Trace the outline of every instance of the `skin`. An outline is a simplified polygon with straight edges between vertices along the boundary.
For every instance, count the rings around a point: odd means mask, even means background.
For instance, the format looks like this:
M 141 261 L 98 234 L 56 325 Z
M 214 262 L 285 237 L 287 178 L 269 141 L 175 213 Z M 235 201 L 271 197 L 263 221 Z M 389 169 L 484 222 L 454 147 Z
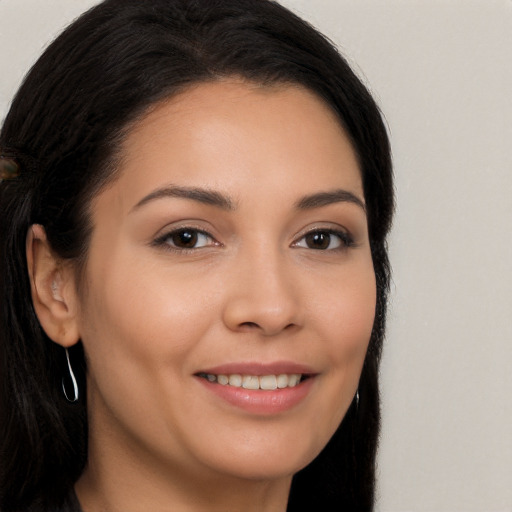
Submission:
M 95 198 L 90 208 L 94 227 L 86 265 L 84 286 L 78 293 L 72 270 L 53 259 L 41 228 L 35 225 L 28 239 L 27 252 L 32 279 L 34 303 L 43 327 L 56 342 L 67 347 L 82 339 L 88 363 L 87 393 L 90 428 L 89 464 L 75 488 L 85 512 L 150 510 L 197 511 L 285 511 L 292 476 L 321 451 L 341 421 L 356 392 L 374 318 L 376 292 L 360 173 L 354 152 L 334 113 L 312 93 L 295 86 L 261 87 L 232 79 L 195 86 L 156 107 L 130 131 L 122 149 L 121 176 Z M 275 414 L 260 414 L 241 410 L 208 391 L 196 373 L 224 363 L 289 361 L 310 366 L 315 374 L 305 398 L 288 410 Z M 195 199 L 169 196 L 145 199 L 156 191 L 169 186 L 186 188 L 197 187 L 221 194 L 231 202 L 230 209 Z M 180 237 L 164 236 L 182 227 L 207 232 L 191 250 L 172 246 Z M 349 193 L 307 208 L 296 208 L 303 196 L 341 190 Z M 335 231 L 322 249 L 312 248 L 308 232 Z

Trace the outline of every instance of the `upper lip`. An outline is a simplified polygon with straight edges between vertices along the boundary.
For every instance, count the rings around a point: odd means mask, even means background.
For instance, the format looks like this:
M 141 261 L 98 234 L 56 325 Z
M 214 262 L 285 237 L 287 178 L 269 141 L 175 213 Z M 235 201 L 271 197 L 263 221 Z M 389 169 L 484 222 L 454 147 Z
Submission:
M 230 375 L 235 374 L 259 376 L 269 375 L 292 374 L 306 374 L 310 375 L 316 373 L 311 366 L 299 363 L 286 361 L 278 361 L 269 363 L 257 362 L 237 362 L 227 363 L 216 366 L 203 369 L 197 373 L 201 373 L 219 375 Z

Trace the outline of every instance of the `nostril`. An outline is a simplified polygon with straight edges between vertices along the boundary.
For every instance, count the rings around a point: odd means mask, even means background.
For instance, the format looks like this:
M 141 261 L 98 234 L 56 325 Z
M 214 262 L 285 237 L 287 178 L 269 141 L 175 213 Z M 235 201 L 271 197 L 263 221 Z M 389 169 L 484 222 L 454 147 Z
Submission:
M 253 322 L 243 322 L 243 323 L 239 325 L 242 327 L 246 327 L 250 329 L 260 328 L 259 327 L 259 325 L 257 323 Z
M 266 335 L 273 335 L 279 333 L 277 332 L 289 331 L 293 330 L 294 326 L 295 328 L 297 324 L 291 323 L 288 324 L 283 327 L 275 327 L 274 329 L 269 326 L 265 327 L 256 322 L 247 321 L 249 322 L 244 322 L 239 324 L 238 329 L 242 332 L 260 331 Z

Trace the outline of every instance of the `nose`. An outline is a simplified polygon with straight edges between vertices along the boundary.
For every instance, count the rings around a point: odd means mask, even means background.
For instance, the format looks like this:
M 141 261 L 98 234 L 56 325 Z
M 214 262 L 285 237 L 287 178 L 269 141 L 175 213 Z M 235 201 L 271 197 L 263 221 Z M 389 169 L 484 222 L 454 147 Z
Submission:
M 244 257 L 239 257 L 237 263 L 229 274 L 229 284 L 226 289 L 227 293 L 223 315 L 224 323 L 230 330 L 240 332 L 255 332 L 262 336 L 274 336 L 280 333 L 300 328 L 303 322 L 302 302 L 294 266 L 278 251 L 259 251 Z

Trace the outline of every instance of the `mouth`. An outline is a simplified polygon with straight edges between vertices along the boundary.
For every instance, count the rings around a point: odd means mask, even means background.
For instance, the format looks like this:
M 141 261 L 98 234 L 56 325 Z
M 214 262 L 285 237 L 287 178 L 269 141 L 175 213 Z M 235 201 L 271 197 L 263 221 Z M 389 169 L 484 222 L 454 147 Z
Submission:
M 205 379 L 209 382 L 223 386 L 227 386 L 249 390 L 275 391 L 279 389 L 294 388 L 312 376 L 309 374 L 293 373 L 287 374 L 287 373 L 263 375 L 255 375 L 232 373 L 234 374 L 218 374 L 201 372 L 195 375 L 201 378 Z
M 194 376 L 206 391 L 209 405 L 226 403 L 246 413 L 262 416 L 273 417 L 293 409 L 306 400 L 313 390 L 318 388 L 316 377 L 320 375 L 312 366 L 298 362 L 281 360 L 270 362 L 243 361 L 226 363 L 218 366 L 200 369 Z M 215 395 L 220 401 L 209 398 Z

